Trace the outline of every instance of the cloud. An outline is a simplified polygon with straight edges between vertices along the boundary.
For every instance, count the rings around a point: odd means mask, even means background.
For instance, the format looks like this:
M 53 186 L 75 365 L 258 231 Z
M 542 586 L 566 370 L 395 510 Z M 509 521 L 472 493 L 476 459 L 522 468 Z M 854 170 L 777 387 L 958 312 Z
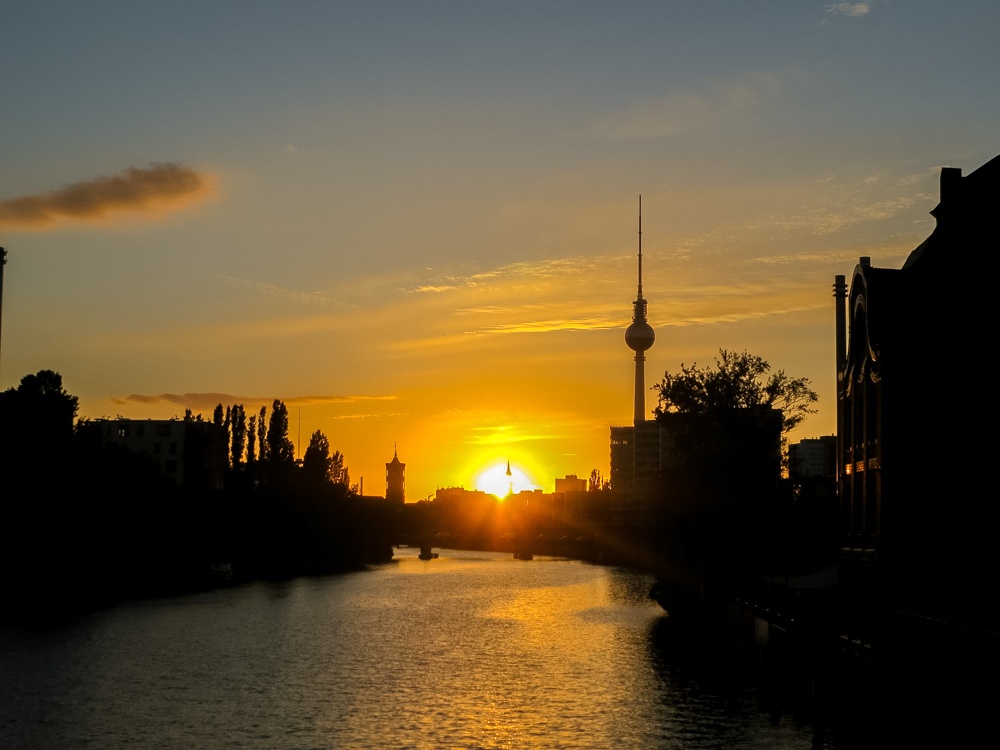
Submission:
M 514 444 L 523 442 L 552 439 L 556 435 L 546 434 L 526 434 L 520 429 L 512 425 L 504 425 L 490 428 L 472 428 L 473 434 L 463 442 L 467 445 L 482 446 L 503 445 Z
M 169 404 L 195 409 L 212 409 L 218 403 L 227 404 L 240 403 L 245 400 L 231 394 L 207 392 L 209 393 L 191 393 L 179 394 L 165 393 L 157 395 L 141 394 L 129 394 L 128 396 L 112 398 L 112 402 L 118 405 L 139 404 L 146 405 Z M 249 399 L 245 401 L 253 402 Z
M 621 319 L 596 318 L 554 319 L 498 324 L 466 333 L 474 334 L 495 333 L 544 333 L 558 331 L 571 331 L 604 330 L 621 327 Z
M 826 5 L 826 12 L 829 14 L 839 14 L 851 17 L 856 17 L 865 15 L 870 12 L 871 6 L 869 2 L 860 2 L 856 3 L 842 2 Z
M 424 285 L 422 286 L 418 286 L 414 291 L 418 293 L 439 293 L 453 291 L 460 287 L 453 285 Z
M 201 392 L 180 394 L 166 393 L 157 395 L 141 394 L 131 394 L 127 396 L 112 398 L 113 402 L 118 405 L 139 404 L 148 405 L 171 404 L 194 410 L 211 410 L 218 404 L 228 405 L 237 404 L 263 404 L 268 405 L 273 402 L 274 397 L 249 397 L 217 392 Z M 287 405 L 301 406 L 305 405 L 342 404 L 378 400 L 396 400 L 396 395 L 368 396 L 350 395 L 346 396 L 334 395 L 307 395 L 281 399 Z
M 788 73 L 757 72 L 746 74 L 732 81 L 710 83 L 703 91 L 680 91 L 654 101 L 639 103 L 620 116 L 605 119 L 595 124 L 594 129 L 598 135 L 612 141 L 641 140 L 666 137 L 704 127 L 757 109 L 775 98 L 798 77 Z
M 37 195 L 24 196 L 0 201 L 0 228 L 46 229 L 66 220 L 80 220 L 95 221 L 104 220 L 112 212 L 152 213 L 157 214 L 169 209 L 177 209 L 206 197 L 215 189 L 215 176 L 174 163 L 154 163 L 146 169 L 131 167 L 113 176 L 101 176 L 91 180 L 67 185 L 60 189 Z
M 262 297 L 274 298 L 287 300 L 297 303 L 320 307 L 332 306 L 344 308 L 352 308 L 357 307 L 335 300 L 329 299 L 323 291 L 305 291 L 287 288 L 263 282 L 249 280 L 231 276 L 221 275 L 220 279 L 223 284 L 231 287 L 250 290 Z
M 498 288 L 515 284 L 529 284 L 535 287 L 556 282 L 563 286 L 570 278 L 582 278 L 589 272 L 600 268 L 600 264 L 606 262 L 606 258 L 589 258 L 574 257 L 534 261 L 522 261 L 501 265 L 491 269 L 463 275 L 448 275 L 428 281 L 407 291 L 418 294 L 438 294 L 472 290 L 480 291 L 486 288 Z

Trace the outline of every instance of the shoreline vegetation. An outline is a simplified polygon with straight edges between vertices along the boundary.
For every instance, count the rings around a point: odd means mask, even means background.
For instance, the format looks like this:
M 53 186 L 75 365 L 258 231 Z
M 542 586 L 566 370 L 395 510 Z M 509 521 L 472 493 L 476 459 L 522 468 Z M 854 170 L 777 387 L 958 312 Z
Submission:
M 367 502 L 352 490 L 341 453 L 331 453 L 325 435 L 315 434 L 303 462 L 296 464 L 287 431 L 287 409 L 276 399 L 267 422 L 265 410 L 247 420 L 241 406 L 223 410 L 220 404 L 211 421 L 187 412 L 184 418 L 169 421 L 109 420 L 75 420 L 78 399 L 65 391 L 59 373 L 43 371 L 23 378 L 19 386 L 0 393 L 0 579 L 6 594 L 1 620 L 43 619 L 49 614 L 102 607 L 122 599 L 173 594 L 215 586 L 225 582 L 346 571 L 391 558 L 391 527 L 383 504 Z M 161 431 L 167 438 L 143 442 L 144 455 L 122 442 L 135 430 Z

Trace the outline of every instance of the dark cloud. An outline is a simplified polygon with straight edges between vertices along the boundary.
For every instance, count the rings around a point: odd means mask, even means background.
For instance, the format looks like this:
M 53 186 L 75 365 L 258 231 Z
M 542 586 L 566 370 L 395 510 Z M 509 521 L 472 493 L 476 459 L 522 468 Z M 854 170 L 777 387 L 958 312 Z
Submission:
M 236 404 L 271 404 L 273 397 L 248 397 L 216 392 L 178 394 L 166 393 L 157 395 L 145 394 L 133 394 L 123 397 L 114 398 L 113 402 L 119 405 L 138 404 L 148 405 L 159 404 L 171 404 L 195 410 L 204 409 L 212 409 L 217 404 L 229 405 Z M 378 396 L 308 395 L 281 399 L 287 405 L 314 405 L 334 403 L 347 403 L 374 400 L 395 400 L 395 395 Z
M 0 227 L 38 229 L 47 228 L 65 219 L 102 220 L 110 213 L 120 211 L 157 213 L 165 209 L 175 208 L 204 198 L 214 187 L 215 177 L 175 163 L 151 163 L 148 169 L 131 167 L 114 176 L 102 176 L 88 181 L 71 184 L 57 190 L 37 195 L 19 197 L 0 201 Z
M 132 404 L 139 404 L 150 405 L 167 403 L 194 409 L 212 408 L 219 403 L 230 405 L 247 401 L 253 402 L 253 399 L 245 399 L 231 394 L 206 392 L 208 393 L 192 393 L 178 394 L 166 393 L 157 395 L 143 394 L 131 394 L 127 396 L 113 399 L 114 403 L 121 405 Z M 267 403 L 266 399 L 261 399 L 260 403 Z

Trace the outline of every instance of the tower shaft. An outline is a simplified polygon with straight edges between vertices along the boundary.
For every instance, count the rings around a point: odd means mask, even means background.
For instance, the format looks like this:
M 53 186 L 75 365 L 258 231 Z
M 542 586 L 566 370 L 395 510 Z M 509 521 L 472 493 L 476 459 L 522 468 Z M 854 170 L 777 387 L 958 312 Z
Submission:
M 643 351 L 637 351 L 635 356 L 634 409 L 634 423 L 639 423 L 645 420 L 645 396 L 644 373 L 644 365 L 645 357 Z

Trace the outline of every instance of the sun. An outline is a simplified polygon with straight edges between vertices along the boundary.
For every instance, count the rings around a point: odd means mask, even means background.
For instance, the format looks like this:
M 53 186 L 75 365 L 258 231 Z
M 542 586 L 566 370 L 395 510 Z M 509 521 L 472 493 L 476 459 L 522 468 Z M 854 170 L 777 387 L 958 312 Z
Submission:
M 537 488 L 528 475 L 520 468 L 508 462 L 502 462 L 494 465 L 480 473 L 476 479 L 476 489 L 492 494 L 501 499 L 510 494 L 511 490 L 515 493 L 533 490 Z

